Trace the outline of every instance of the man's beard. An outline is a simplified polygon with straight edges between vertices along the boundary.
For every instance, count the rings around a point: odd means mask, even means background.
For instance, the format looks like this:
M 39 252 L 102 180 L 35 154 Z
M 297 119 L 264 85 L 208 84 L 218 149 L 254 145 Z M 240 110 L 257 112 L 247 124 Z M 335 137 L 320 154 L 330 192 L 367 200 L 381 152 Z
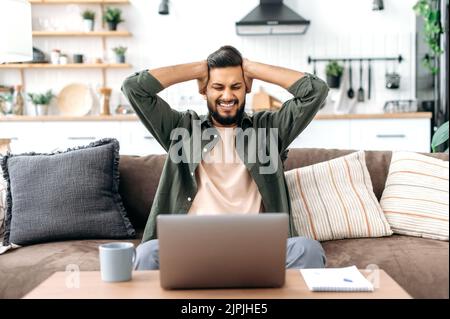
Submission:
M 209 101 L 207 101 L 207 105 L 209 113 L 209 117 L 210 116 L 216 120 L 219 124 L 224 125 L 231 125 L 239 123 L 240 119 L 241 119 L 244 112 L 245 106 L 245 99 L 244 102 L 240 106 L 234 116 L 223 116 L 218 112 L 217 105 L 215 111 Z

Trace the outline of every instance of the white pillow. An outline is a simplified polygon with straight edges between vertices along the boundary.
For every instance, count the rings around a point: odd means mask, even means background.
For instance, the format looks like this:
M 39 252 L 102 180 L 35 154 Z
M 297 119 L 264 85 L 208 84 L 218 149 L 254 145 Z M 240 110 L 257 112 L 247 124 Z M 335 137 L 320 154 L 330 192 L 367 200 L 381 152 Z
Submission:
M 385 215 L 394 233 L 449 241 L 449 162 L 412 152 L 394 152 L 392 158 L 386 183 L 380 202 Z
M 293 222 L 299 235 L 321 241 L 348 238 L 373 237 L 390 236 L 392 232 L 374 193 L 369 173 L 365 161 L 365 154 L 363 150 L 339 158 L 309 166 L 291 170 L 285 173 L 288 188 L 290 197 Z

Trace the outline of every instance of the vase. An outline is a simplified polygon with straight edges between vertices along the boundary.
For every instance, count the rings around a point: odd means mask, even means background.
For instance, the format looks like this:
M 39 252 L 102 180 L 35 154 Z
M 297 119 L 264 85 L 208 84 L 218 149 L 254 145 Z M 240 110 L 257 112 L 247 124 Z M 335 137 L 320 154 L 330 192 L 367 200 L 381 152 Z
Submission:
M 108 22 L 108 27 L 109 31 L 116 31 L 117 29 L 117 23 L 115 22 Z
M 125 63 L 125 56 L 123 55 L 116 55 L 116 63 Z
M 42 104 L 39 104 L 35 105 L 35 115 L 38 116 L 44 116 L 48 114 L 48 105 Z
M 83 21 L 84 27 L 84 31 L 87 32 L 92 32 L 94 28 L 94 20 L 88 19 L 84 19 Z
M 339 88 L 341 80 L 341 76 L 337 76 L 327 75 L 326 77 L 327 83 L 330 88 Z

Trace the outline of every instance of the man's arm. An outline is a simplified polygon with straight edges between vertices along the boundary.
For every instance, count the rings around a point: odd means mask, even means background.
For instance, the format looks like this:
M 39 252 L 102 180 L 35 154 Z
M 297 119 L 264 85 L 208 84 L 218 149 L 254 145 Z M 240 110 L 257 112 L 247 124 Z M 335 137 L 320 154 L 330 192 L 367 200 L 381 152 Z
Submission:
M 146 127 L 167 152 L 170 145 L 170 135 L 173 129 L 177 127 L 179 120 L 181 119 L 182 113 L 171 108 L 168 103 L 158 96 L 157 93 L 174 84 L 191 80 L 197 79 L 200 87 L 207 82 L 208 72 L 206 61 L 189 63 L 164 67 L 143 71 L 130 76 L 123 82 L 122 91 L 141 120 Z
M 329 90 L 327 84 L 322 80 L 313 75 L 281 67 L 264 64 L 244 59 L 243 67 L 245 79 L 247 87 L 251 87 L 252 79 L 256 79 L 281 86 L 294 95 L 294 98 L 285 102 L 280 110 L 273 112 L 266 112 L 261 116 L 261 120 L 265 122 L 268 127 L 278 128 L 279 148 L 280 152 L 284 151 L 292 142 L 308 125 L 320 108 L 324 102 Z
M 243 63 L 243 67 L 244 73 L 247 76 L 248 80 L 255 79 L 270 83 L 275 84 L 287 89 L 298 80 L 302 78 L 305 74 L 301 72 L 282 67 L 270 65 L 244 59 Z

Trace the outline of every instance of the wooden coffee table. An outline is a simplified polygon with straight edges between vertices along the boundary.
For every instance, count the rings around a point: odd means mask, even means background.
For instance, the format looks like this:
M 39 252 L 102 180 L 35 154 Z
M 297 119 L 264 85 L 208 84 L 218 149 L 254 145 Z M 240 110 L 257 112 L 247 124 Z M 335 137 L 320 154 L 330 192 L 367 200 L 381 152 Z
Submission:
M 98 271 L 84 272 L 79 273 L 79 281 L 70 280 L 75 273 L 56 272 L 24 297 L 28 299 L 38 298 L 47 299 L 76 299 L 80 298 L 87 299 L 104 299 L 113 298 L 122 299 L 126 298 L 141 299 L 267 299 L 281 299 L 344 298 L 369 298 L 374 299 L 399 298 L 404 299 L 412 297 L 401 287 L 383 270 L 379 270 L 379 287 L 373 292 L 360 292 L 356 293 L 348 292 L 311 292 L 307 287 L 299 270 L 286 270 L 286 282 L 283 288 L 249 289 L 210 289 L 188 290 L 165 290 L 160 287 L 159 276 L 159 271 L 134 271 L 132 280 L 128 282 L 116 283 L 107 283 L 102 281 Z M 361 271 L 365 276 L 370 274 Z M 80 287 L 75 287 L 78 282 Z

